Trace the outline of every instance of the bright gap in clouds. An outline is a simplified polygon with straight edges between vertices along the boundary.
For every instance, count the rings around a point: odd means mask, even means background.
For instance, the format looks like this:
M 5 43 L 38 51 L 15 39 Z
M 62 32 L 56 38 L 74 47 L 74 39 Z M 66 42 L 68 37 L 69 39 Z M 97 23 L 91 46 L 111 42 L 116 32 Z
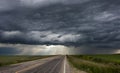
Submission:
M 23 52 L 20 53 L 20 55 L 26 54 L 29 55 L 27 54 L 32 55 L 64 55 L 69 54 L 69 48 L 65 46 L 61 45 L 48 45 L 50 46 L 44 45 L 37 45 L 39 46 L 34 46 L 34 47 L 30 49 L 26 47 L 27 48 L 22 49 Z
M 117 49 L 116 54 L 120 54 L 120 50 L 118 50 Z
M 9 47 L 6 49 L 3 50 L 5 51 L 6 50 L 7 51 L 9 49 L 12 51 L 16 51 L 16 53 L 14 54 L 19 55 L 64 55 L 69 54 L 69 48 L 67 46 L 61 45 L 30 45 L 16 44 L 0 44 L 0 47 L 5 48 L 3 47 L 7 48 L 5 47 Z

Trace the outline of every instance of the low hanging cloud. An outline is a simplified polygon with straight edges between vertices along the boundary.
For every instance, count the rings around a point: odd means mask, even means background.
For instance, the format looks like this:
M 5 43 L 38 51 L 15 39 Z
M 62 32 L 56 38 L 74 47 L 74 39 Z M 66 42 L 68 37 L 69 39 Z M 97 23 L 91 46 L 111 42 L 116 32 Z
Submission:
M 16 31 L 4 31 L 6 32 L 1 32 L 1 37 L 0 41 L 4 43 L 10 42 L 14 43 L 18 43 L 18 42 L 22 44 L 22 43 L 27 44 L 31 44 L 29 43 L 34 44 L 38 44 L 47 42 L 54 43 L 61 43 L 72 42 L 76 42 L 83 37 L 79 34 L 69 33 L 58 33 L 48 32 L 50 31 L 46 32 L 48 31 L 43 32 L 37 31 L 24 32 Z

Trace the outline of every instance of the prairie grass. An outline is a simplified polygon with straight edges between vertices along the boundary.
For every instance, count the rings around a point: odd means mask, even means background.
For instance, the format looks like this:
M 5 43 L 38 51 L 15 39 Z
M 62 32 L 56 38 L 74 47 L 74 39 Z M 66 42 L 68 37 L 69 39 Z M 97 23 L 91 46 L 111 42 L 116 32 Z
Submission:
M 77 56 L 73 56 L 81 59 L 82 59 L 96 62 L 101 63 L 109 64 L 120 65 L 120 55 L 75 55 Z
M 23 62 L 35 60 L 45 58 L 50 56 L 0 56 L 0 66 L 2 66 L 14 64 Z
M 81 70 L 85 71 L 89 73 L 120 73 L 120 67 L 119 63 L 114 61 L 110 61 L 111 62 L 107 63 L 106 62 L 109 61 L 109 59 L 107 60 L 105 60 L 106 61 L 105 63 L 104 61 L 104 59 L 102 59 L 102 61 L 97 60 L 102 58 L 97 58 L 99 57 L 95 58 L 94 56 L 92 57 L 87 55 L 88 56 L 82 55 L 78 55 L 80 56 L 67 56 L 70 63 L 75 67 Z M 93 58 L 93 57 L 94 57 L 94 60 Z

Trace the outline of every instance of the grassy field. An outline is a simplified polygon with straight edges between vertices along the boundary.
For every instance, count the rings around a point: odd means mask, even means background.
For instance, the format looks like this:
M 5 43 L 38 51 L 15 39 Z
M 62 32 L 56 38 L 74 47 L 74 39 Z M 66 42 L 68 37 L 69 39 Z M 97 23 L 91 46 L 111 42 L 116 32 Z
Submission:
M 14 64 L 23 62 L 35 60 L 49 57 L 51 56 L 0 56 L 0 66 L 2 66 Z
M 75 67 L 81 70 L 85 71 L 89 73 L 120 73 L 120 55 L 70 55 L 72 56 L 67 56 L 70 63 Z

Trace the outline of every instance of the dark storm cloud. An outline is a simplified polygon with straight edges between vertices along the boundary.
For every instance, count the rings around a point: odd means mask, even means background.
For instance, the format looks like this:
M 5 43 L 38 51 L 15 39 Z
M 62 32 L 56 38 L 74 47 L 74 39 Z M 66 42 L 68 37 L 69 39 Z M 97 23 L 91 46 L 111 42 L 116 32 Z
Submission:
M 4 0 L 6 1 L 0 0 L 2 2 L 7 3 L 3 5 L 0 4 L 1 8 L 0 9 L 0 42 L 3 43 L 12 43 L 31 44 L 57 44 L 66 45 L 71 46 L 69 45 L 76 46 L 80 46 L 84 45 L 85 46 L 89 46 L 93 48 L 111 48 L 108 50 L 114 51 L 111 49 L 117 50 L 119 50 L 114 48 L 120 48 L 119 44 L 120 44 L 120 18 L 119 13 L 120 15 L 120 4 L 119 6 L 120 1 L 118 0 L 112 1 L 114 0 L 75 0 L 73 3 L 73 0 L 67 1 L 69 0 L 34 0 L 34 3 L 33 0 L 22 0 L 14 2 L 14 4 L 8 3 L 10 1 Z M 17 6 L 17 7 L 14 6 L 18 5 Z

